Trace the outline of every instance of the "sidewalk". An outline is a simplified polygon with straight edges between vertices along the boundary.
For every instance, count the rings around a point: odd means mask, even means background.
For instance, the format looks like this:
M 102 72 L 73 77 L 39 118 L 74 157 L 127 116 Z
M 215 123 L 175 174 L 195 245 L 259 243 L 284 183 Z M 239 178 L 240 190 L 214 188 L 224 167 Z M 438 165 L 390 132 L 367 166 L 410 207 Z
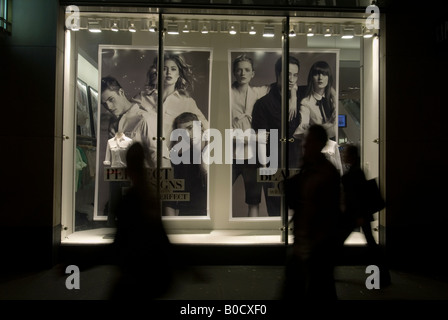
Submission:
M 277 300 L 283 279 L 283 266 L 260 266 L 198 266 L 187 271 L 177 272 L 173 288 L 161 300 L 238 300 L 242 301 L 257 300 Z M 80 269 L 80 289 L 68 290 L 65 285 L 66 275 L 63 268 L 59 266 L 49 270 L 0 276 L 0 300 L 106 300 L 111 289 L 111 285 L 117 274 L 117 270 L 114 266 L 106 265 L 101 265 L 84 271 Z M 367 290 L 365 282 L 368 275 L 365 271 L 365 266 L 337 266 L 336 271 L 336 283 L 339 300 L 448 300 L 448 280 L 391 270 L 392 284 L 385 288 Z

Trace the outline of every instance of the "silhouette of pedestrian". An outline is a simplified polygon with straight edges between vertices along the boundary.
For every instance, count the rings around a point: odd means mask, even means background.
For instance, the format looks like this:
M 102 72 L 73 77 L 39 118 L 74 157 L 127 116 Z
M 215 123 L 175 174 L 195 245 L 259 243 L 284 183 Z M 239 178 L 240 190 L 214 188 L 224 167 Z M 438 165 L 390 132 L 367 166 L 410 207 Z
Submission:
M 166 292 L 171 284 L 173 275 L 172 263 L 172 248 L 161 220 L 160 201 L 156 196 L 154 187 L 150 185 L 145 165 L 143 145 L 137 142 L 131 145 L 126 153 L 127 174 L 132 184 L 120 203 L 117 212 L 117 230 L 114 242 L 117 256 L 117 262 L 121 272 L 118 281 L 110 299 L 117 300 L 145 300 L 156 299 Z
M 284 298 L 289 300 L 293 299 L 322 300 L 336 300 L 337 296 L 334 278 L 335 256 L 337 230 L 336 226 L 340 217 L 340 174 L 333 164 L 329 162 L 321 151 L 324 147 L 328 139 L 327 132 L 322 125 L 313 124 L 307 129 L 303 146 L 303 165 L 297 174 L 285 180 L 284 185 L 287 204 L 294 212 L 292 216 L 294 240 L 292 253 L 286 267 L 286 272 Z
M 368 249 L 368 257 L 370 264 L 376 264 L 380 269 L 380 282 L 382 286 L 386 286 L 391 283 L 390 274 L 380 247 L 377 243 L 372 233 L 371 223 L 373 220 L 373 215 L 367 209 L 367 204 L 365 200 L 366 180 L 365 174 L 360 165 L 360 161 L 359 150 L 357 146 L 352 144 L 347 144 L 344 148 L 342 153 L 343 161 L 347 169 L 341 179 L 343 190 L 343 217 L 341 225 L 341 237 L 340 242 L 341 246 L 354 229 L 360 227 L 362 230 L 366 240 Z

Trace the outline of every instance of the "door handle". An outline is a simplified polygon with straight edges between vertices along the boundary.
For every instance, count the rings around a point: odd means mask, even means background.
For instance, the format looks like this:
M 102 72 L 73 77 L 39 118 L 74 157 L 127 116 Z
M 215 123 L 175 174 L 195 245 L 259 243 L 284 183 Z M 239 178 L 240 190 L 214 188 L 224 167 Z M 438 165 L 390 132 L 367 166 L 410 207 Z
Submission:
M 373 140 L 374 143 L 379 144 L 380 143 L 380 139 L 378 138 L 377 138 Z

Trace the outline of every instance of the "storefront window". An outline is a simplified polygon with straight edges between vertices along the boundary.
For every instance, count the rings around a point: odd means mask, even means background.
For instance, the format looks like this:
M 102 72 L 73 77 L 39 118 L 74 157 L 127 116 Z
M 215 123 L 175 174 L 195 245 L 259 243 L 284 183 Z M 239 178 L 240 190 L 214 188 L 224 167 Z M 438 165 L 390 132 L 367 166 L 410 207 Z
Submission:
M 11 1 L 5 0 L 0 0 L 0 32 L 5 32 L 10 33 L 11 31 L 11 27 L 12 25 L 10 20 L 11 14 L 10 15 L 11 7 Z
M 362 144 L 363 105 L 362 100 L 363 66 L 373 63 L 363 52 L 366 41 L 363 37 L 363 19 L 318 18 L 314 17 L 288 18 L 284 16 L 204 14 L 175 14 L 122 13 L 79 11 L 76 29 L 66 29 L 64 132 L 75 137 L 64 141 L 63 243 L 110 242 L 114 238 L 116 204 L 129 186 L 125 173 L 125 148 L 133 142 L 140 141 L 145 147 L 149 171 L 162 198 L 162 217 L 171 240 L 177 243 L 285 243 L 293 241 L 285 232 L 290 213 L 286 210 L 278 183 L 287 175 L 298 171 L 301 154 L 301 136 L 306 128 L 306 121 L 314 121 L 313 116 L 301 112 L 302 100 L 308 96 L 309 75 L 314 68 L 324 68 L 331 76 L 326 93 L 333 98 L 323 116 L 332 142 L 326 151 L 342 175 L 343 165 L 339 153 L 344 144 L 350 142 Z M 293 82 L 285 99 L 281 88 L 284 70 L 288 72 L 288 80 Z M 355 36 L 345 41 L 341 37 L 346 26 Z M 67 11 L 67 20 L 74 11 Z M 286 69 L 282 59 L 287 59 Z

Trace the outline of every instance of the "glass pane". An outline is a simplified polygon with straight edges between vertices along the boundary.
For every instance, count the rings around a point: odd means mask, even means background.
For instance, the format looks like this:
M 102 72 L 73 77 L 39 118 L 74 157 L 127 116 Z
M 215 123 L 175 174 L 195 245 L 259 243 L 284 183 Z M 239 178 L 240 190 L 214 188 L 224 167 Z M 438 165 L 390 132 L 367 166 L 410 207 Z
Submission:
M 80 15 L 78 31 L 67 31 L 66 70 L 64 127 L 69 129 L 71 120 L 75 138 L 64 142 L 64 165 L 71 164 L 64 172 L 65 185 L 74 197 L 64 202 L 68 213 L 63 219 L 65 241 L 75 241 L 80 233 L 94 229 L 101 240 L 112 241 L 115 223 L 114 208 L 129 184 L 124 171 L 124 154 L 119 149 L 134 140 L 144 142 L 149 168 L 162 167 L 159 188 L 163 202 L 162 217 L 171 240 L 178 243 L 281 243 L 285 217 L 292 215 L 283 206 L 279 182 L 285 178 L 287 167 L 293 175 L 300 166 L 302 154 L 301 138 L 308 124 L 319 121 L 327 126 L 331 141 L 326 149 L 329 159 L 343 172 L 343 165 L 339 152 L 346 142 L 361 142 L 361 127 L 362 118 L 360 92 L 361 41 L 359 35 L 350 40 L 342 40 L 336 29 L 342 25 L 338 18 L 291 17 L 287 77 L 282 76 L 283 41 L 281 36 L 285 17 L 213 15 L 162 15 L 164 32 L 162 39 L 156 30 L 159 26 L 158 15 L 135 13 L 89 13 L 84 10 Z M 327 90 L 320 94 L 329 98 L 329 103 L 315 114 L 302 113 L 305 98 L 310 99 L 310 75 L 316 67 L 330 75 Z M 282 82 L 288 80 L 288 98 L 282 103 Z M 144 129 L 137 129 L 136 120 L 144 117 Z M 326 25 L 333 27 L 331 36 L 325 36 Z M 102 87 L 116 87 L 105 95 Z M 121 101 L 120 109 L 109 102 Z M 363 23 L 353 19 L 352 24 L 357 26 Z M 163 59 L 159 59 L 159 49 L 163 51 Z M 153 182 L 157 176 L 153 170 Z
M 345 165 L 341 156 L 345 144 L 350 143 L 361 145 L 361 105 L 360 92 L 361 88 L 362 30 L 363 20 L 359 19 L 344 23 L 337 19 L 313 19 L 309 18 L 299 19 L 293 18 L 291 22 L 291 32 L 295 36 L 290 38 L 290 47 L 291 55 L 297 57 L 300 62 L 300 69 L 298 83 L 298 96 L 300 96 L 298 107 L 301 118 L 301 122 L 293 137 L 299 139 L 309 125 L 316 123 L 323 125 L 327 130 L 330 140 L 322 151 L 340 172 L 341 175 L 345 173 Z M 357 229 L 350 235 L 345 244 L 354 244 L 365 243 L 364 237 Z M 347 28 L 352 33 L 352 37 L 345 37 Z M 324 104 L 318 101 L 329 101 L 326 109 Z M 321 80 L 321 74 L 325 74 L 327 79 Z
M 74 187 L 74 219 L 65 218 L 65 222 L 70 239 L 76 242 L 77 236 L 69 232 L 79 232 L 96 229 L 96 236 L 108 240 L 113 239 L 115 223 L 115 208 L 121 197 L 130 184 L 125 175 L 125 148 L 132 142 L 137 140 L 152 147 L 157 141 L 151 139 L 157 137 L 157 115 L 147 116 L 135 99 L 146 90 L 151 90 L 151 80 L 148 71 L 157 57 L 158 32 L 150 32 L 150 26 L 158 24 L 158 15 L 136 14 L 96 14 L 83 11 L 80 15 L 78 31 L 70 30 L 71 47 L 68 56 L 72 56 L 72 66 L 76 66 L 71 77 L 76 78 L 76 84 L 74 97 L 75 119 L 74 159 L 75 175 L 73 183 Z M 155 167 L 156 148 L 148 148 L 148 162 Z M 144 126 L 141 119 L 146 118 Z M 82 233 L 77 233 L 78 237 L 82 237 Z
M 265 197 L 263 191 L 263 183 L 257 173 L 258 159 L 247 153 L 249 143 L 257 144 L 256 140 L 246 141 L 255 135 L 251 122 L 252 114 L 256 100 L 267 94 L 271 85 L 276 80 L 274 64 L 281 56 L 281 19 L 264 17 L 202 16 L 196 20 L 190 16 L 175 15 L 163 17 L 167 31 L 164 44 L 165 59 L 164 64 L 166 72 L 170 72 L 169 67 L 175 65 L 181 70 L 177 61 L 182 57 L 185 66 L 192 71 L 193 85 L 188 87 L 188 99 L 179 94 L 181 100 L 190 101 L 177 105 L 177 110 L 166 101 L 163 106 L 165 131 L 178 128 L 180 124 L 187 122 L 191 125 L 191 119 L 199 119 L 202 125 L 202 131 L 198 128 L 199 135 L 203 138 L 199 148 L 202 152 L 201 160 L 207 170 L 207 183 L 201 191 L 208 199 L 205 213 L 192 210 L 192 202 L 179 202 L 175 205 L 182 207 L 185 213 L 176 212 L 174 216 L 168 216 L 165 211 L 165 221 L 169 231 L 177 228 L 175 239 L 188 242 L 194 239 L 208 239 L 199 241 L 226 243 L 244 242 L 253 243 L 279 242 L 281 219 L 279 206 L 273 216 L 269 215 L 266 204 L 266 199 L 280 200 L 280 197 Z M 249 93 L 240 91 L 243 97 L 237 97 L 237 89 L 246 90 L 248 86 L 237 88 L 234 64 L 239 69 L 244 68 L 235 62 L 243 57 L 245 62 L 250 61 L 251 67 L 255 69 L 252 79 L 246 78 L 241 80 L 250 85 Z M 190 164 L 190 176 L 184 179 L 186 186 L 190 178 L 198 191 L 204 180 L 198 171 Z M 235 144 L 238 140 L 243 143 L 242 164 L 237 164 L 236 159 L 240 157 Z M 273 37 L 264 37 L 263 32 L 266 24 L 273 32 Z M 246 138 L 239 140 L 235 134 L 237 128 Z M 180 116 L 172 126 L 174 115 Z M 202 231 L 191 231 L 195 229 L 202 229 Z M 195 196 L 190 191 L 190 197 Z
M 180 217 L 209 218 L 208 190 L 209 167 L 206 161 L 205 153 L 210 145 L 204 138 L 207 131 L 210 127 L 209 120 L 211 77 L 213 50 L 199 46 L 195 47 L 175 46 L 171 45 L 171 38 L 177 36 L 170 33 L 171 24 L 168 24 L 168 32 L 164 49 L 164 55 L 162 76 L 163 114 L 163 151 L 162 168 L 168 168 L 168 183 L 164 187 L 163 217 Z

